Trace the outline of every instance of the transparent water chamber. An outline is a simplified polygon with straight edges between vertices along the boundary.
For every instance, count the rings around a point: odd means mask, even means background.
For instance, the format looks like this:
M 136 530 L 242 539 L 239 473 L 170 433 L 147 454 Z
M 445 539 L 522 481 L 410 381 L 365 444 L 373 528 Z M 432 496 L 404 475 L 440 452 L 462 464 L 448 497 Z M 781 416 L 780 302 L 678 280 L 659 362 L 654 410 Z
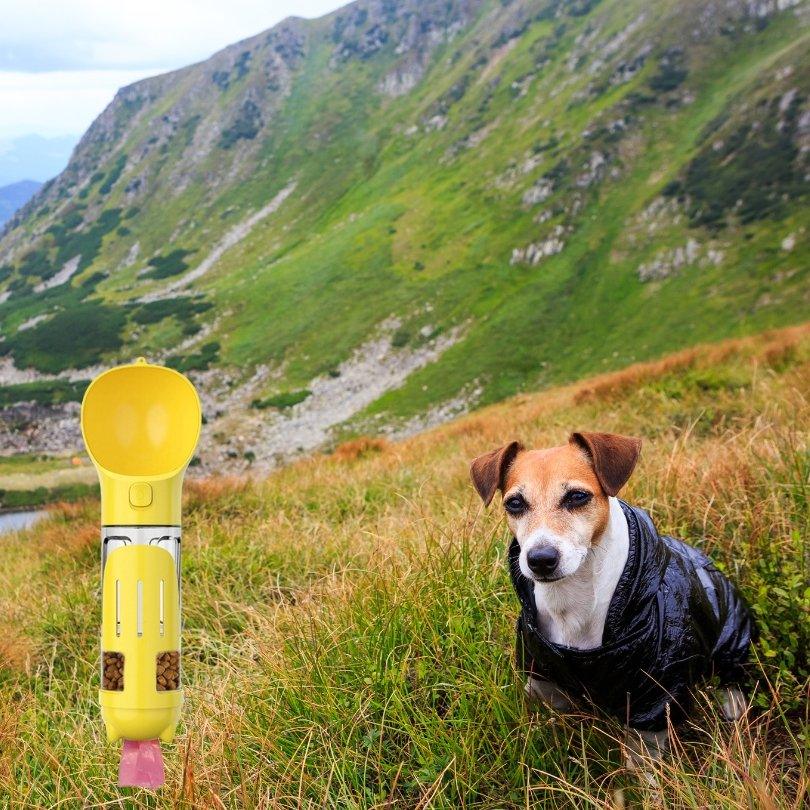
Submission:
M 173 558 L 179 588 L 181 580 L 181 549 L 180 545 L 181 535 L 180 526 L 103 526 L 102 531 L 102 582 L 107 560 L 116 549 L 132 545 L 138 545 L 162 548 L 169 552 Z

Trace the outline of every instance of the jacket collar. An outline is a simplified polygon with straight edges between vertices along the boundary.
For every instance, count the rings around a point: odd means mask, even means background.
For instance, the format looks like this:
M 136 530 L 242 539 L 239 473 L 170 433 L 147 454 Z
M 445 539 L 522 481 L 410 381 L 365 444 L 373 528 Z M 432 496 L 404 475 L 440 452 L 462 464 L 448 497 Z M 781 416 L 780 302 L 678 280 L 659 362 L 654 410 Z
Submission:
M 626 641 L 629 637 L 647 630 L 652 605 L 655 601 L 670 555 L 666 546 L 662 543 L 648 514 L 643 510 L 631 506 L 620 500 L 620 504 L 627 522 L 629 539 L 628 557 L 607 610 L 602 646 L 593 649 L 583 650 L 553 643 L 543 635 L 537 623 L 533 581 L 527 578 L 520 572 L 518 561 L 520 550 L 517 540 L 513 538 L 509 548 L 509 569 L 512 582 L 521 604 L 524 626 L 544 647 L 570 655 L 597 656 Z

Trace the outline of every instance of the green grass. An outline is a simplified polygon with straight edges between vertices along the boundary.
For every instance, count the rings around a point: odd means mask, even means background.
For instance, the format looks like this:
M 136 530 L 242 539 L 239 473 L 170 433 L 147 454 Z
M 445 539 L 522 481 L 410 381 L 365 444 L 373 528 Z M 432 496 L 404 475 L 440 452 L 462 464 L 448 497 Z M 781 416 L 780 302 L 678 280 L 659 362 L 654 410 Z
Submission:
M 53 456 L 45 454 L 20 453 L 13 455 L 0 457 L 0 510 L 15 510 L 35 508 L 58 502 L 73 502 L 89 496 L 97 496 L 98 489 L 92 469 L 88 467 L 88 459 L 74 456 Z
M 19 402 L 32 401 L 38 404 L 56 404 L 66 402 L 80 402 L 88 381 L 79 381 L 75 382 L 60 380 L 46 381 L 0 386 L 0 406 L 5 406 Z
M 11 456 L 4 456 L 0 457 L 0 475 L 6 475 L 18 472 L 34 473 L 45 472 L 62 467 L 65 462 L 63 458 L 31 453 L 21 453 Z
M 0 730 L 0 793 L 10 808 L 118 804 L 130 807 L 409 807 L 456 808 L 582 807 L 773 808 L 799 810 L 807 789 L 808 596 L 803 580 L 808 526 L 808 331 L 797 329 L 691 351 L 563 388 L 516 398 L 400 444 L 360 440 L 276 472 L 264 482 L 212 479 L 188 485 L 184 508 L 183 566 L 185 710 L 177 742 L 166 749 L 168 785 L 158 794 L 115 787 L 118 747 L 105 743 L 96 701 L 99 609 L 97 501 L 58 509 L 49 522 L 22 536 L 0 536 Z M 466 472 L 470 458 L 517 436 L 533 447 L 562 443 L 571 429 L 610 430 L 643 437 L 642 461 L 623 495 L 650 511 L 661 530 L 684 537 L 713 556 L 737 583 L 754 610 L 763 635 L 753 651 L 759 678 L 748 718 L 733 728 L 719 721 L 713 690 L 701 695 L 692 721 L 678 731 L 671 760 L 652 768 L 652 785 L 621 770 L 618 725 L 585 711 L 572 715 L 526 713 L 512 659 L 517 605 L 504 564 L 508 534 L 498 506 L 483 511 Z
M 0 510 L 15 510 L 35 508 L 61 502 L 71 503 L 98 494 L 98 484 L 69 483 L 51 487 L 39 486 L 32 489 L 0 489 Z M 31 472 L 27 468 L 25 472 Z
M 263 399 L 256 399 L 251 403 L 251 407 L 262 410 L 269 408 L 284 409 L 289 408 L 307 399 L 312 393 L 310 390 L 304 389 L 298 391 L 282 392 Z

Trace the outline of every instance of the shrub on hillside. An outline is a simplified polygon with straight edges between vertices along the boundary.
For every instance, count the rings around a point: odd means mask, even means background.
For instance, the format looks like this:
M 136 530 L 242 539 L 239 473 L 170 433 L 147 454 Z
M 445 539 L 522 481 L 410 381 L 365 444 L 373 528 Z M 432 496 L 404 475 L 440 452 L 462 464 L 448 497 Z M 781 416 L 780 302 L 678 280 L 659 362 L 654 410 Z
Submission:
M 0 408 L 19 402 L 32 402 L 48 405 L 71 401 L 80 402 L 88 381 L 49 380 L 11 385 L 0 386 Z
M 99 188 L 99 193 L 103 195 L 109 194 L 115 184 L 120 177 L 126 165 L 127 159 L 127 155 L 122 153 L 117 158 L 105 181 Z
M 658 67 L 658 72 L 650 78 L 648 84 L 651 89 L 659 93 L 669 92 L 677 88 L 685 79 L 687 75 L 684 52 L 682 48 L 670 48 L 659 58 Z
M 137 323 L 144 325 L 153 324 L 170 317 L 174 317 L 186 326 L 195 315 L 211 310 L 212 304 L 201 300 L 188 297 L 179 297 L 171 299 L 162 299 L 138 305 L 133 311 L 132 320 Z
M 669 185 L 670 196 L 678 196 L 686 202 L 690 225 L 707 227 L 716 230 L 724 228 L 732 217 L 744 224 L 769 217 L 780 218 L 788 211 L 788 202 L 805 197 L 807 193 L 804 159 L 800 153 L 798 128 L 802 100 L 798 93 L 785 110 L 780 112 L 781 98 L 766 100 L 757 106 L 753 119 L 737 125 L 731 132 L 710 134 L 711 143 L 706 143 L 689 165 L 680 187 Z
M 53 264 L 60 269 L 64 264 L 77 256 L 81 256 L 79 270 L 85 269 L 95 260 L 101 249 L 104 237 L 119 226 L 121 215 L 121 208 L 105 209 L 93 223 L 85 226 L 83 230 L 78 230 L 79 225 L 83 223 L 82 215 L 78 212 L 64 223 L 64 227 L 53 231 L 54 243 L 57 249 Z M 73 224 L 78 216 L 78 224 Z
M 247 100 L 243 104 L 239 112 L 230 127 L 223 130 L 220 140 L 220 148 L 229 149 L 241 139 L 252 139 L 256 137 L 262 124 L 260 109 L 253 101 Z
M 0 345 L 0 352 L 13 355 L 17 365 L 21 367 L 32 367 L 42 372 L 57 373 L 67 368 L 81 368 L 99 362 L 105 352 L 117 350 L 122 344 L 121 334 L 126 322 L 124 310 L 119 307 L 94 301 L 80 303 L 57 314 L 32 328 L 16 333 Z
M 158 255 L 150 259 L 148 264 L 153 269 L 144 274 L 145 278 L 162 279 L 177 275 L 185 271 L 189 266 L 185 258 L 193 253 L 192 251 L 180 248 L 172 251 L 168 255 L 162 256 Z
M 167 359 L 166 365 L 184 373 L 190 371 L 200 371 L 208 369 L 212 363 L 217 362 L 220 346 L 219 342 L 214 341 L 203 345 L 199 352 L 184 356 L 175 356 Z

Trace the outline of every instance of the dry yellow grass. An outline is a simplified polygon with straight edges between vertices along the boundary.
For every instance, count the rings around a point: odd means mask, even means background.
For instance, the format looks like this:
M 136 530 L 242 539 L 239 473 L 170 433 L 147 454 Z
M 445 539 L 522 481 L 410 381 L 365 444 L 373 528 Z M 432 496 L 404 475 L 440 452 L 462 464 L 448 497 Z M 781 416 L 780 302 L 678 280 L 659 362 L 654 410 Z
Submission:
M 23 536 L 0 538 L 0 609 L 11 618 L 25 649 L 0 665 L 0 806 L 255 807 L 592 807 L 623 806 L 801 808 L 807 795 L 807 524 L 809 329 L 799 328 L 698 349 L 556 390 L 516 398 L 401 443 L 362 439 L 279 471 L 264 481 L 213 479 L 189 484 L 185 506 L 184 563 L 186 712 L 178 744 L 167 749 L 169 782 L 158 798 L 114 787 L 117 751 L 104 742 L 95 702 L 98 613 L 97 503 L 58 507 L 52 521 Z M 623 495 L 649 509 L 660 527 L 711 552 L 745 590 L 764 633 L 756 652 L 762 667 L 753 713 L 735 728 L 718 721 L 709 689 L 692 723 L 679 730 L 672 760 L 656 768 L 653 786 L 621 771 L 616 724 L 584 716 L 525 715 L 511 661 L 516 604 L 503 563 L 507 536 L 497 508 L 484 513 L 468 481 L 467 461 L 484 450 L 518 437 L 530 446 L 557 443 L 580 427 L 641 435 L 645 442 L 640 466 Z

